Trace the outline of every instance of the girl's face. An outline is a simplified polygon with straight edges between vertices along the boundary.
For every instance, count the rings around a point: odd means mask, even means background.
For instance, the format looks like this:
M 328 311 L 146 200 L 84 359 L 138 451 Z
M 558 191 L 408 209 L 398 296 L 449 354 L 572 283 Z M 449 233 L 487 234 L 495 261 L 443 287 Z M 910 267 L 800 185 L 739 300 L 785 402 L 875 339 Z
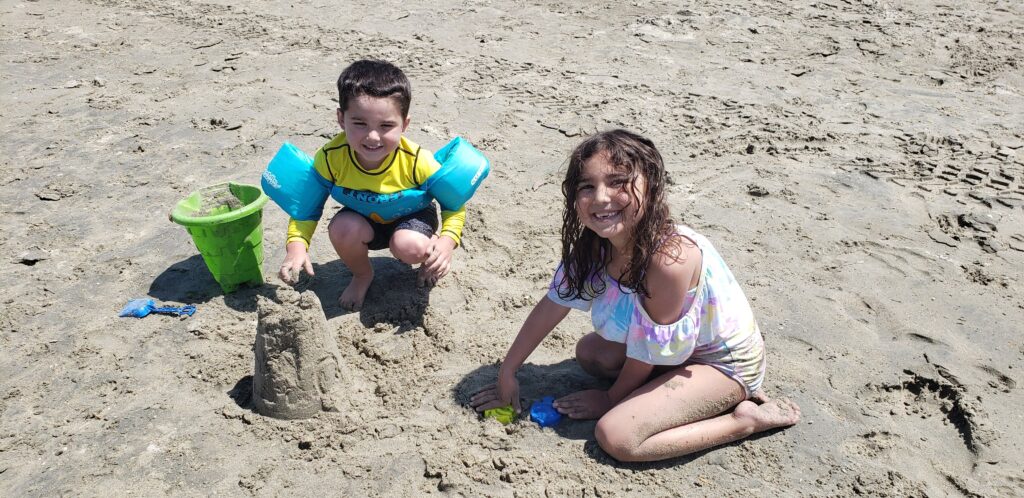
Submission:
M 583 225 L 601 237 L 609 240 L 616 249 L 626 250 L 634 228 L 643 214 L 641 209 L 643 205 L 646 180 L 642 175 L 638 175 L 634 184 L 630 183 L 629 173 L 610 162 L 606 153 L 600 152 L 584 161 L 579 182 L 576 188 L 576 198 L 575 207 L 579 218 Z

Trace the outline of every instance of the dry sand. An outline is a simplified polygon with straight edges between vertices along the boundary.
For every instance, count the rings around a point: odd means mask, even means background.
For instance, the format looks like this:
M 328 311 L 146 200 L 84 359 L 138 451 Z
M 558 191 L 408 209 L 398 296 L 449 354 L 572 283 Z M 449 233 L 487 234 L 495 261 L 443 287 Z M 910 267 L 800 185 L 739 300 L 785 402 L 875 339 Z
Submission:
M 0 491 L 2 495 L 210 494 L 457 495 L 478 496 L 753 495 L 1024 496 L 1023 380 L 1024 278 L 1024 8 L 1019 1 L 824 0 L 817 2 L 521 2 L 281 2 L 113 0 L 1 1 L 0 6 L 3 159 L 0 168 L 0 281 Z M 805 417 L 798 426 L 657 465 L 618 465 L 596 447 L 592 422 L 564 423 L 554 430 L 482 421 L 465 406 L 468 394 L 489 381 L 520 323 L 543 292 L 557 260 L 561 174 L 568 151 L 589 131 L 622 126 L 650 135 L 667 158 L 674 214 L 715 241 L 752 300 L 770 350 L 767 391 L 798 401 Z M 374 252 L 377 276 L 363 312 L 343 313 L 335 299 L 351 275 L 333 254 L 322 225 L 312 247 L 318 277 L 304 284 L 318 295 L 340 355 L 346 393 L 332 410 L 307 420 L 282 421 L 255 414 L 251 398 L 258 297 L 275 292 L 273 272 L 283 257 L 285 215 L 271 203 L 264 212 L 268 286 L 222 296 L 185 231 L 165 217 L 175 202 L 197 188 L 225 180 L 255 183 L 277 146 L 289 139 L 310 153 L 336 132 L 334 80 L 345 65 L 359 57 L 386 57 L 406 69 L 415 86 L 410 138 L 433 151 L 455 134 L 467 137 L 490 156 L 495 170 L 469 206 L 465 246 L 456 253 L 453 274 L 432 291 L 416 290 L 414 270 Z M 576 312 L 547 339 L 519 376 L 529 399 L 597 385 L 572 361 L 573 342 L 588 330 L 589 318 Z M 193 318 L 118 319 L 115 314 L 128 299 L 142 296 L 199 307 Z

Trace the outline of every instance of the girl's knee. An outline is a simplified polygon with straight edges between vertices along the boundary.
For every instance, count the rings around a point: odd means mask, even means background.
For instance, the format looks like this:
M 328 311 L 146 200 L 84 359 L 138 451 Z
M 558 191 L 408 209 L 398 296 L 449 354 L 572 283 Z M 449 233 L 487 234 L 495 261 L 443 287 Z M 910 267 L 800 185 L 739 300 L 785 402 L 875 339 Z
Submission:
M 595 333 L 589 333 L 579 340 L 576 345 L 576 357 L 577 361 L 583 369 L 592 375 L 601 376 L 606 376 L 621 369 L 625 361 L 625 347 L 602 338 Z
M 590 338 L 593 334 L 588 333 L 581 338 L 576 344 L 575 350 L 575 354 L 578 362 L 589 361 L 594 357 L 594 348 L 592 347 Z
M 638 447 L 639 443 L 634 436 L 628 430 L 628 425 L 605 416 L 598 421 L 595 428 L 595 438 L 599 446 L 609 455 L 616 460 L 622 462 L 628 462 L 639 461 Z

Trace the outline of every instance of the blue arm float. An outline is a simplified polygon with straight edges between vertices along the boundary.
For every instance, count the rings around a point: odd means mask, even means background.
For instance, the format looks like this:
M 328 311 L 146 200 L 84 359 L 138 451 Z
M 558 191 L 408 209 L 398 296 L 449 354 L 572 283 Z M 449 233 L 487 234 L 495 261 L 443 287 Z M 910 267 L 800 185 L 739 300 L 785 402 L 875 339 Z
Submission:
M 264 192 L 287 213 L 294 219 L 304 221 L 320 219 L 325 201 L 330 193 L 330 182 L 322 177 L 314 168 L 312 158 L 290 143 L 285 141 L 268 165 L 261 178 L 261 185 Z
M 456 137 L 435 153 L 434 157 L 441 164 L 441 168 L 428 178 L 423 187 L 430 195 L 438 201 L 444 211 L 458 211 L 472 197 L 479 186 L 488 175 L 490 171 L 490 164 L 487 158 L 467 141 L 460 137 Z

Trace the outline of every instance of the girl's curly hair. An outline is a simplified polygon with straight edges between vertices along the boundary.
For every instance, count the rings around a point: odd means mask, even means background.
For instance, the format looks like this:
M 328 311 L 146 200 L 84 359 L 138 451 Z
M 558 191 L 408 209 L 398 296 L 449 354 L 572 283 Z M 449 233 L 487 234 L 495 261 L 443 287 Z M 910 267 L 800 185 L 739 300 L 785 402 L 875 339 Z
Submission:
M 559 295 L 564 299 L 590 299 L 591 292 L 601 294 L 605 289 L 592 287 L 604 285 L 593 276 L 606 269 L 611 257 L 611 243 L 583 225 L 576 210 L 577 194 L 584 163 L 596 154 L 605 153 L 611 163 L 628 174 L 627 188 L 631 197 L 630 208 L 635 209 L 639 217 L 629 238 L 632 247 L 619 282 L 619 287 L 650 298 L 650 293 L 645 284 L 645 273 L 666 237 L 675 227 L 665 197 L 667 178 L 662 157 L 650 140 L 627 130 L 616 129 L 598 133 L 581 142 L 571 154 L 562 189 L 565 200 L 563 215 L 562 242 L 563 281 L 559 283 Z M 637 180 L 641 177 L 645 178 L 644 205 L 640 205 L 640 193 L 637 189 Z

